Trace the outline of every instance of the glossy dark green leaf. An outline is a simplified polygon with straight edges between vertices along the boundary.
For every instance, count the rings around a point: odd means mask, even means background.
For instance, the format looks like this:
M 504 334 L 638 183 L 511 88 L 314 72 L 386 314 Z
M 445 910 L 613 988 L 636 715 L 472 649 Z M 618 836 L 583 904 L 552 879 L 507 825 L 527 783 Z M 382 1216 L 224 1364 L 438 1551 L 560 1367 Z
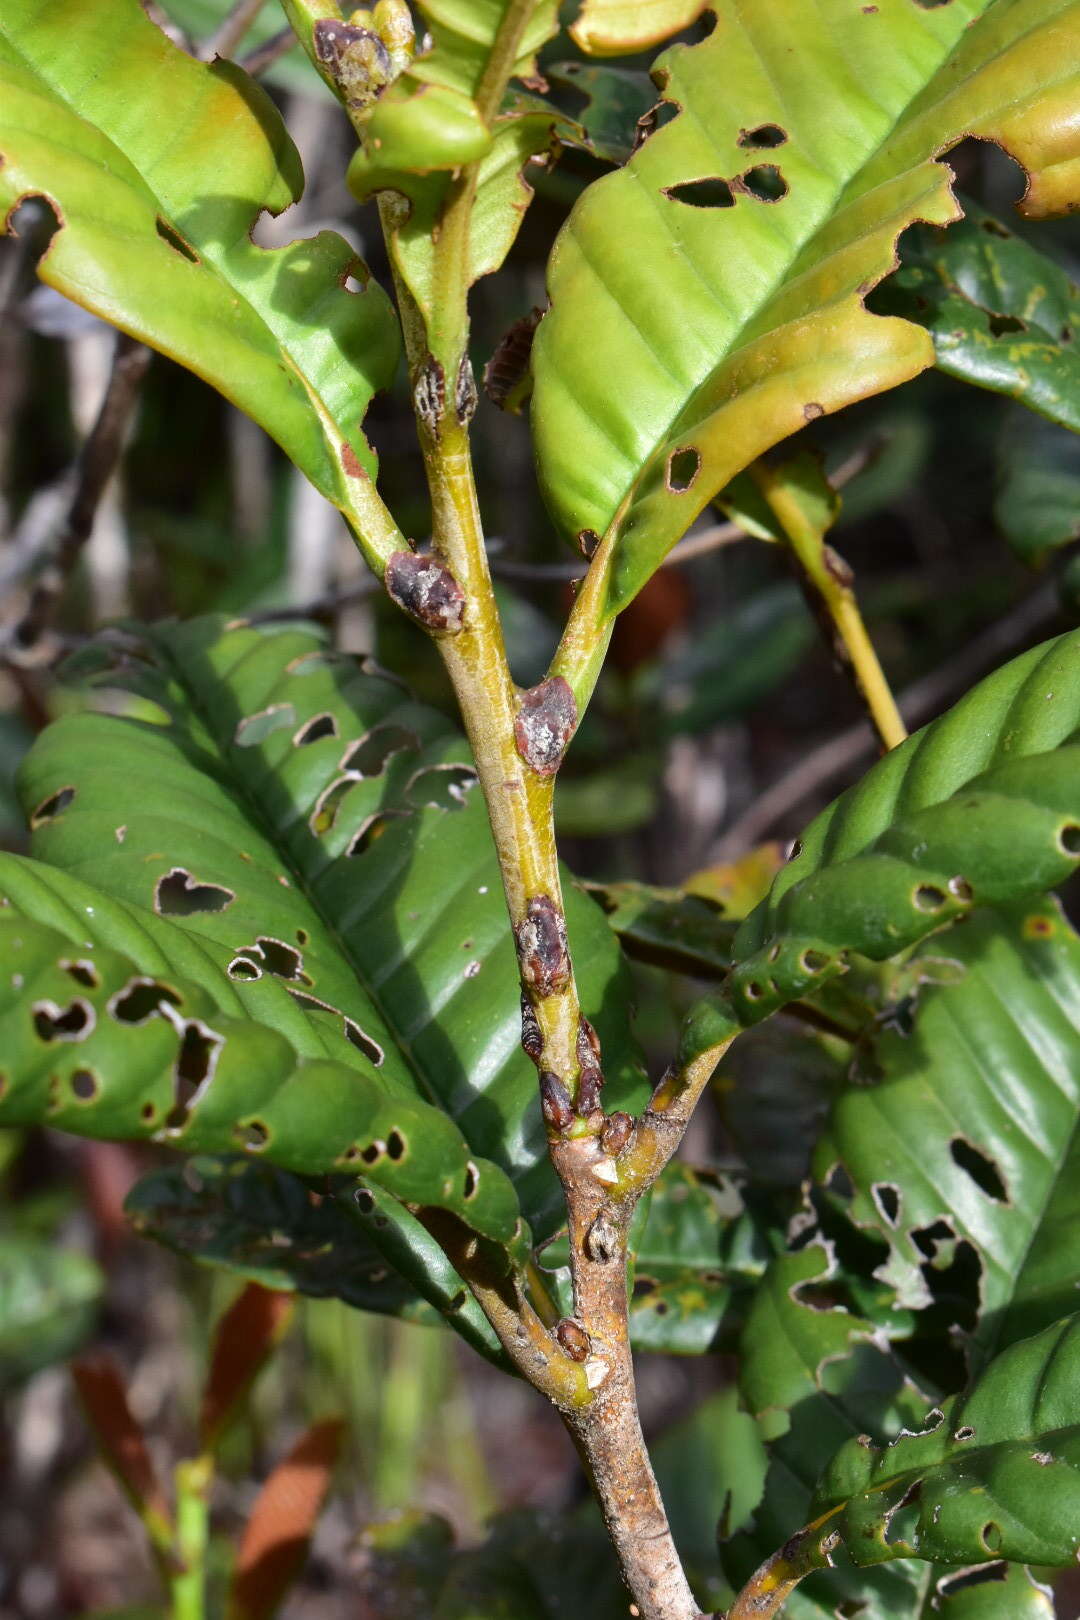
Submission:
M 870 1029 L 854 1053 L 853 1084 L 839 1097 L 815 1153 L 812 1203 L 791 1229 L 799 1249 L 773 1262 L 752 1306 L 744 1339 L 743 1391 L 773 1445 L 771 1470 L 752 1534 L 744 1531 L 728 1551 L 728 1570 L 739 1581 L 814 1512 L 810 1495 L 831 1451 L 862 1433 L 883 1444 L 900 1428 L 921 1430 L 926 1408 L 967 1378 L 960 1344 L 975 1371 L 1003 1348 L 1072 1311 L 1080 1272 L 1076 1203 L 1080 1094 L 1076 1081 L 1080 1034 L 1080 943 L 1053 905 L 1042 900 L 998 916 L 984 911 L 939 939 L 927 940 L 903 971 L 903 992 Z M 975 1604 L 975 1590 L 950 1584 L 948 1570 L 894 1566 L 860 1577 L 841 1558 L 835 1574 L 813 1576 L 788 1603 L 791 1620 L 831 1615 L 840 1596 L 866 1603 L 865 1620 L 935 1615 L 941 1582 L 951 1604 Z M 988 1617 L 1051 1613 L 1036 1587 L 1023 1586 L 1018 1574 L 980 1589 Z
M 1080 431 L 1080 287 L 1062 266 L 977 205 L 964 200 L 965 218 L 947 231 L 920 225 L 903 238 L 901 269 L 883 285 L 872 304 L 883 313 L 899 314 L 927 328 L 932 337 L 937 368 L 970 383 L 1009 395 L 1056 422 Z
M 827 1467 L 812 1504 L 815 1515 L 836 1510 L 828 1525 L 859 1565 L 915 1557 L 962 1565 L 1001 1559 L 1047 1566 L 1074 1565 L 1080 1546 L 1080 1316 L 1074 1315 L 1009 1348 L 991 1363 L 971 1389 L 930 1412 L 918 1432 L 904 1434 L 880 1449 L 855 1441 L 847 1443 Z
M 626 162 L 643 132 L 639 125 L 657 102 L 656 88 L 647 72 L 617 67 L 609 64 L 568 61 L 544 65 L 545 77 L 557 85 L 565 86 L 585 97 L 585 104 L 574 113 L 584 132 L 588 148 L 598 157 L 614 164 Z
M 25 911 L 63 928 L 72 915 L 73 879 L 87 880 L 116 901 L 102 942 L 141 962 L 147 933 L 174 967 L 205 986 L 223 1008 L 279 1032 L 302 1057 L 330 1057 L 376 1082 L 383 1093 L 443 1108 L 475 1152 L 504 1166 L 541 1235 L 560 1218 L 561 1194 L 549 1166 L 531 1066 L 521 1053 L 516 965 L 486 816 L 463 740 L 440 713 L 415 702 L 399 684 L 354 658 L 332 654 L 310 628 L 263 630 L 202 619 L 181 627 L 113 633 L 80 659 L 89 701 L 110 712 L 71 714 L 44 732 L 24 766 L 20 788 L 31 815 L 34 853 L 56 870 L 47 896 L 38 871 L 31 893 L 12 895 Z M 625 1021 L 619 952 L 599 909 L 567 880 L 568 921 L 586 1007 L 601 1034 L 613 1106 L 635 1106 L 645 1090 Z
M 419 1222 L 392 1195 L 376 1186 L 343 1181 L 333 1194 L 263 1162 L 197 1157 L 183 1164 L 145 1175 L 129 1193 L 124 1207 L 137 1232 L 205 1264 L 225 1268 L 269 1288 L 300 1292 L 318 1298 L 335 1297 L 354 1307 L 429 1324 L 445 1319 L 488 1358 L 500 1360 L 498 1341 L 461 1280 Z
M 1040 567 L 1055 550 L 1080 537 L 1080 437 L 1017 412 L 1018 420 L 1010 416 L 1001 440 L 998 464 L 999 485 L 993 512 L 1000 532 L 1024 562 Z
M 729 1003 L 749 1023 L 843 970 L 848 950 L 879 960 L 894 955 L 942 925 L 968 914 L 976 903 L 998 903 L 1055 887 L 1076 870 L 1080 854 L 1080 633 L 1073 632 L 1034 648 L 985 679 L 950 710 L 881 759 L 860 781 L 810 824 L 796 853 L 736 937 Z
M 731 967 L 731 947 L 735 930 L 716 904 L 700 896 L 630 881 L 607 884 L 591 884 L 587 888 L 607 914 L 608 922 L 630 957 L 702 978 L 722 978 Z
M 321 491 L 348 514 L 376 465 L 358 424 L 374 391 L 389 385 L 397 362 L 400 335 L 388 301 L 350 245 L 330 231 L 271 250 L 256 246 L 250 234 L 263 209 L 278 215 L 299 197 L 304 183 L 298 154 L 268 94 L 229 62 L 201 63 L 176 47 L 133 0 L 101 0 L 92 11 L 72 0 L 41 6 L 34 0 L 10 0 L 0 20 L 0 201 L 5 213 L 27 196 L 45 197 L 61 225 L 38 269 L 44 280 L 75 301 L 197 372 L 265 427 Z M 350 276 L 360 291 L 345 290 Z

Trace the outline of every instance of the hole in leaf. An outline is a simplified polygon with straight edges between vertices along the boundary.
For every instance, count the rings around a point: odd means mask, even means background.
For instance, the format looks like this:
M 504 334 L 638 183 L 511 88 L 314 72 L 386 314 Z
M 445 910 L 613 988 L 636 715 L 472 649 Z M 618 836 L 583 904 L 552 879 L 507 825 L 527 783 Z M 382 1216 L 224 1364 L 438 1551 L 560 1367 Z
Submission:
M 311 830 L 318 836 L 323 836 L 334 827 L 342 800 L 356 784 L 357 778 L 351 775 L 337 778 L 324 792 L 317 801 L 310 819 Z
M 91 1032 L 96 1021 L 96 1015 L 92 1005 L 78 997 L 63 1009 L 48 1001 L 35 1003 L 32 1010 L 35 1030 L 39 1038 L 47 1043 L 56 1040 L 81 1041 Z
M 140 1116 L 143 1121 L 149 1123 L 155 1118 L 157 1111 L 156 1106 L 151 1100 L 143 1104 L 140 1112 Z
M 816 974 L 824 970 L 829 965 L 829 957 L 821 951 L 811 948 L 806 948 L 802 953 L 799 959 L 799 963 L 802 970 L 807 973 Z
M 32 813 L 30 819 L 30 826 L 32 830 L 54 819 L 70 806 L 76 795 L 76 789 L 72 786 L 65 786 L 43 800 Z
M 181 1000 L 180 995 L 169 987 L 151 979 L 134 979 L 111 999 L 107 1009 L 113 1017 L 121 1022 L 138 1025 L 159 1014 L 163 1003 L 179 1006 Z
M 265 1123 L 259 1120 L 252 1120 L 238 1128 L 238 1133 L 244 1147 L 250 1151 L 259 1151 L 266 1147 L 270 1139 L 270 1133 Z
M 788 139 L 786 131 L 778 125 L 766 123 L 751 129 L 743 129 L 740 133 L 737 144 L 742 148 L 769 149 L 783 145 Z
M 375 1200 L 373 1194 L 367 1189 L 362 1187 L 355 1190 L 354 1201 L 362 1214 L 369 1214 L 373 1212 L 375 1207 Z
M 298 944 L 302 947 L 308 943 L 309 937 L 308 932 L 302 928 L 298 928 L 295 936 Z
M 240 720 L 235 729 L 234 741 L 237 746 L 244 747 L 256 746 L 275 731 L 294 727 L 296 720 L 295 707 L 290 703 L 272 705 L 261 711 Z
M 419 740 L 415 733 L 400 725 L 388 724 L 375 727 L 348 752 L 342 761 L 341 768 L 367 778 L 377 777 L 382 774 L 390 758 L 400 752 L 419 749 Z
M 787 195 L 788 185 L 779 168 L 774 164 L 757 165 L 744 173 L 741 177 L 741 184 L 747 193 L 762 202 L 771 203 L 777 202 Z
M 196 882 L 186 869 L 175 867 L 159 880 L 155 890 L 154 909 L 162 916 L 189 916 L 202 913 L 217 913 L 226 909 L 235 899 L 234 892 L 220 885 Z
M 921 1496 L 923 1483 L 921 1479 L 913 1482 L 893 1509 L 889 1510 L 884 1518 L 885 1540 L 887 1545 L 898 1546 L 910 1543 L 918 1522 L 918 1503 Z
M 965 902 L 970 902 L 973 898 L 973 890 L 971 885 L 964 877 L 957 875 L 949 879 L 948 884 L 949 892 L 956 898 Z
M 993 1521 L 989 1521 L 983 1525 L 980 1534 L 980 1538 L 985 1549 L 990 1552 L 1000 1551 L 1003 1539 L 1000 1526 Z
M 755 980 L 747 984 L 745 992 L 748 998 L 752 1000 L 760 999 L 764 993 L 764 987 Z
M 298 730 L 293 739 L 294 745 L 302 747 L 309 745 L 325 737 L 335 737 L 339 734 L 335 716 L 328 712 L 317 715 L 307 722 Z
M 346 852 L 349 858 L 364 855 L 393 822 L 407 816 L 407 812 L 396 810 L 379 812 L 365 819 L 351 841 Z
M 894 1184 L 877 1182 L 872 1185 L 871 1192 L 873 1200 L 882 1218 L 888 1226 L 895 1227 L 898 1223 L 901 1205 L 901 1198 L 899 1190 Z
M 189 245 L 162 216 L 158 215 L 155 222 L 157 234 L 164 242 L 178 254 L 192 264 L 200 263 L 199 257 Z
M 92 963 L 85 960 L 70 961 L 64 960 L 59 965 L 78 983 L 88 988 L 97 988 L 100 981 L 96 970 Z
M 948 4 L 950 0 L 915 0 L 915 2 L 920 8 L 925 10 L 936 9 Z
M 734 194 L 728 181 L 720 177 L 710 177 L 681 183 L 664 189 L 664 194 L 674 201 L 698 208 L 728 208 L 734 205 Z
M 378 1141 L 374 1141 L 361 1150 L 360 1157 L 367 1165 L 374 1165 L 382 1157 L 385 1150 L 385 1144 Z
M 919 886 L 913 891 L 912 899 L 915 906 L 925 912 L 933 912 L 939 910 L 947 901 L 947 894 L 941 889 L 934 885 L 924 884 Z
M 1008 334 L 1025 331 L 1026 323 L 1021 319 L 1013 316 L 994 313 L 990 313 L 988 317 L 989 330 L 994 337 L 1000 337 Z
M 633 146 L 634 153 L 654 134 L 673 120 L 682 109 L 678 102 L 668 99 L 661 99 L 640 118 L 637 123 Z
M 962 1426 L 956 1430 L 953 1437 L 956 1442 L 965 1442 L 975 1438 L 975 1429 L 970 1426 Z
M 388 1135 L 386 1146 L 386 1150 L 390 1159 L 396 1162 L 401 1160 L 405 1157 L 407 1150 L 407 1144 L 405 1138 L 398 1129 L 394 1128 Z
M 70 1078 L 70 1084 L 73 1095 L 80 1101 L 92 1101 L 99 1092 L 99 1081 L 97 1075 L 89 1069 L 78 1069 L 73 1072 Z
M 1058 842 L 1063 852 L 1070 856 L 1080 856 L 1080 826 L 1075 823 L 1067 823 L 1058 830 L 1057 836 Z
M 967 1174 L 987 1197 L 996 1202 L 1006 1204 L 1009 1200 L 1004 1182 L 994 1162 L 965 1138 L 957 1137 L 950 1142 L 950 1151 L 955 1164 Z
M 478 1190 L 479 1180 L 479 1170 L 473 1162 L 469 1161 L 466 1167 L 463 1190 L 463 1198 L 467 1201 L 473 1198 Z
M 671 493 L 683 493 L 689 490 L 697 478 L 701 465 L 701 457 L 699 452 L 694 446 L 674 450 L 668 458 L 665 476 L 666 486 Z
M 325 1012 L 336 1016 L 340 1016 L 339 1010 L 328 1003 L 306 993 L 288 986 L 290 994 L 299 1006 L 310 1011 Z
M 261 956 L 265 968 L 273 976 L 287 980 L 302 979 L 303 959 L 299 950 L 275 938 L 259 936 L 256 942 L 256 948 Z
M 937 1581 L 935 1589 L 940 1597 L 951 1597 L 960 1592 L 986 1583 L 1005 1580 L 1009 1574 L 1006 1562 L 998 1561 L 980 1565 L 973 1568 L 967 1568 L 951 1574 L 944 1575 Z
M 850 1175 L 846 1167 L 842 1163 L 838 1162 L 833 1165 L 825 1179 L 825 1187 L 838 1198 L 849 1203 L 854 1197 L 855 1189 Z
M 182 1025 L 180 1045 L 174 1070 L 174 1105 L 167 1122 L 170 1130 L 179 1131 L 186 1125 L 190 1112 L 198 1097 L 211 1081 L 223 1043 L 223 1037 L 208 1029 L 201 1022 L 191 1021 Z
M 472 767 L 457 765 L 431 766 L 419 772 L 411 779 L 406 792 L 407 802 L 416 808 L 432 807 L 443 810 L 459 809 L 465 805 L 468 793 L 476 786 L 478 779 L 476 771 Z
M 383 1063 L 385 1054 L 380 1045 L 375 1041 L 358 1025 L 352 1019 L 344 1017 L 344 1032 L 349 1041 L 368 1058 L 377 1068 Z
M 227 970 L 228 975 L 232 980 L 253 981 L 260 979 L 262 975 L 262 969 L 255 962 L 244 956 L 238 956 L 229 963 Z

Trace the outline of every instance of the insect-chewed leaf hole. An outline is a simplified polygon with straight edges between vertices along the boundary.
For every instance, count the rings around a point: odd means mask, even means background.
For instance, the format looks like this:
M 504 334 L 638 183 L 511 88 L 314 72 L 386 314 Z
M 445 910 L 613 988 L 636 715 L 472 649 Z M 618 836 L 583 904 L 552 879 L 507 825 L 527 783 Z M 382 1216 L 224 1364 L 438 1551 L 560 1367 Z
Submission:
M 362 1214 L 371 1214 L 375 1208 L 375 1200 L 373 1194 L 366 1188 L 360 1187 L 354 1191 L 354 1202 Z
M 676 202 L 698 208 L 728 208 L 734 206 L 735 197 L 729 180 L 716 176 L 679 183 L 662 189 L 665 196 Z
M 470 1160 L 466 1166 L 463 1189 L 463 1198 L 467 1201 L 474 1197 L 478 1189 L 480 1173 L 477 1166 Z
M 170 224 L 160 214 L 156 217 L 155 226 L 158 237 L 163 241 L 178 255 L 192 264 L 199 264 L 200 260 L 198 255 Z
M 1003 1538 L 1000 1526 L 995 1521 L 987 1521 L 980 1530 L 980 1539 L 985 1549 L 990 1552 L 997 1552 L 1001 1549 Z
M 1003 1561 L 996 1561 L 944 1575 L 936 1583 L 935 1590 L 938 1595 L 944 1598 L 950 1598 L 967 1589 L 991 1582 L 1006 1580 L 1008 1575 L 1008 1565 Z
M 234 743 L 240 747 L 255 747 L 276 731 L 294 727 L 296 722 L 295 708 L 290 702 L 272 705 L 261 711 L 241 719 L 237 724 L 234 734 Z
M 55 1002 L 43 1001 L 34 1004 L 32 1010 L 35 1032 L 42 1041 L 49 1042 L 57 1040 L 78 1042 L 86 1038 L 94 1028 L 96 1021 L 96 1014 L 93 1006 L 81 998 L 76 998 L 63 1010 Z
M 95 1072 L 89 1069 L 80 1068 L 74 1071 L 70 1077 L 69 1084 L 74 1097 L 81 1102 L 90 1102 L 97 1096 L 100 1088 L 100 1082 Z
M 140 1112 L 140 1117 L 144 1122 L 149 1124 L 155 1119 L 157 1112 L 157 1108 L 154 1102 L 148 1101 L 142 1105 Z
M 909 1543 L 918 1521 L 918 1504 L 922 1494 L 923 1483 L 921 1479 L 916 1479 L 908 1488 L 895 1507 L 887 1511 L 884 1519 L 885 1541 L 887 1545 L 898 1546 Z
M 638 119 L 633 146 L 635 152 L 654 134 L 673 120 L 682 110 L 680 103 L 672 99 L 663 98 Z
M 802 971 L 811 974 L 817 974 L 824 970 L 829 964 L 829 957 L 824 953 L 813 948 L 806 948 L 799 956 L 799 965 Z
M 988 328 L 992 336 L 999 337 L 1013 334 L 1027 330 L 1027 323 L 1018 317 L 990 312 L 987 319 Z
M 1070 856 L 1080 856 L 1080 825 L 1071 822 L 1065 824 L 1058 829 L 1057 840 L 1063 852 Z
M 97 988 L 100 982 L 97 970 L 91 962 L 84 960 L 62 960 L 59 965 L 78 983 L 88 988 Z
M 419 748 L 419 739 L 413 731 L 396 724 L 385 724 L 374 728 L 364 737 L 348 750 L 341 763 L 341 769 L 356 773 L 365 778 L 373 778 L 382 774 L 391 758 L 399 752 L 414 751 Z
M 942 889 L 934 885 L 923 884 L 916 887 L 912 894 L 913 904 L 920 910 L 927 912 L 933 912 L 938 910 L 947 903 L 948 896 Z
M 30 826 L 33 831 L 57 817 L 70 806 L 76 795 L 76 789 L 72 786 L 65 786 L 48 796 L 35 808 L 30 817 Z
M 199 1095 L 203 1093 L 212 1079 L 224 1041 L 222 1036 L 210 1030 L 201 1022 L 193 1020 L 182 1025 L 180 1045 L 174 1070 L 174 1105 L 167 1122 L 170 1129 L 177 1132 L 186 1124 L 191 1110 Z
M 293 737 L 294 745 L 300 747 L 307 746 L 327 737 L 336 737 L 338 733 L 337 721 L 332 713 L 324 712 L 313 717 L 300 727 Z
M 109 1001 L 108 1010 L 111 1016 L 120 1022 L 137 1025 L 144 1023 L 161 1012 L 163 1002 L 177 1007 L 181 1004 L 181 996 L 168 986 L 149 978 L 138 978 L 132 980 Z
M 776 203 L 787 195 L 789 188 L 786 180 L 778 167 L 772 163 L 756 166 L 746 171 L 740 178 L 742 186 L 748 194 L 760 201 L 768 203 Z
M 954 1137 L 950 1143 L 950 1152 L 955 1164 L 969 1176 L 983 1193 L 993 1201 L 1004 1204 L 1009 1202 L 1007 1189 L 995 1163 L 964 1137 Z
M 393 822 L 408 817 L 408 812 L 400 810 L 387 810 L 371 815 L 363 821 L 349 844 L 346 854 L 350 858 L 364 855 Z
M 695 482 L 701 467 L 701 453 L 694 447 L 682 447 L 673 451 L 668 458 L 665 474 L 666 487 L 670 492 L 678 494 L 688 491 Z
M 245 1149 L 252 1152 L 258 1152 L 262 1150 L 268 1145 L 270 1138 L 270 1133 L 267 1126 L 263 1121 L 256 1119 L 243 1123 L 237 1127 L 237 1135 Z
M 360 1158 L 365 1164 L 374 1165 L 382 1158 L 386 1150 L 386 1144 L 376 1139 L 370 1143 L 360 1151 Z
M 956 875 L 949 879 L 947 887 L 950 893 L 956 898 L 965 902 L 973 901 L 974 895 L 972 886 L 968 880 L 960 875 Z
M 764 986 L 756 981 L 750 981 L 745 988 L 745 993 L 748 999 L 753 1000 L 760 1000 L 764 993 Z
M 784 144 L 788 138 L 787 132 L 779 125 L 767 123 L 751 129 L 744 129 L 740 132 L 737 143 L 741 148 L 762 149 L 772 149 Z
M 410 780 L 406 792 L 407 803 L 418 809 L 429 807 L 445 810 L 459 809 L 465 805 L 468 793 L 476 786 L 478 779 L 475 769 L 468 766 L 448 764 L 428 767 L 420 771 Z
M 258 936 L 254 950 L 258 952 L 264 967 L 273 976 L 287 980 L 304 980 L 303 959 L 299 950 L 272 936 Z
M 408 1150 L 407 1140 L 398 1128 L 393 1128 L 388 1135 L 386 1145 L 387 1156 L 395 1162 L 402 1160 L 406 1155 Z
M 154 909 L 162 916 L 186 916 L 224 911 L 235 899 L 235 892 L 218 884 L 197 882 L 185 868 L 175 867 L 157 882 L 154 898 Z
M 830 1169 L 824 1183 L 826 1189 L 836 1197 L 846 1202 L 850 1202 L 855 1196 L 855 1187 L 850 1174 L 843 1162 L 837 1161 Z
M 350 1043 L 363 1053 L 377 1067 L 381 1066 L 385 1057 L 384 1049 L 347 1015 L 343 1020 L 345 1034 Z
M 357 783 L 357 778 L 354 774 L 337 778 L 320 796 L 312 812 L 309 824 L 313 833 L 321 837 L 334 828 L 343 798 Z
M 231 979 L 242 981 L 254 981 L 262 978 L 262 969 L 258 964 L 245 956 L 238 956 L 229 963 L 227 973 Z
M 894 1228 L 898 1223 L 901 1206 L 901 1195 L 898 1187 L 891 1183 L 875 1182 L 871 1188 L 871 1195 L 880 1215 L 887 1225 Z
M 963 1443 L 974 1439 L 975 1435 L 975 1429 L 970 1426 L 962 1426 L 956 1430 L 953 1437 L 955 1441 Z

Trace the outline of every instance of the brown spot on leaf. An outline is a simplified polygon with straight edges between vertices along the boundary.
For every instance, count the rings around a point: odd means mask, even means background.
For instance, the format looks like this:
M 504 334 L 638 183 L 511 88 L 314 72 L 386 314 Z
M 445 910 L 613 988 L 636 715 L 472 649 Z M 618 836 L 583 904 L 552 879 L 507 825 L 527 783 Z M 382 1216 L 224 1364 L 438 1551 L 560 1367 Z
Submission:
M 461 587 L 449 569 L 431 554 L 417 554 L 407 551 L 396 551 L 388 560 L 384 582 L 391 599 L 416 622 L 435 633 L 458 633 L 463 626 L 465 597 Z
M 557 676 L 545 680 L 522 694 L 514 729 L 517 750 L 522 759 L 540 776 L 549 777 L 557 772 L 578 723 L 577 705 L 571 688 L 563 677 Z
M 809 402 L 803 405 L 803 414 L 805 421 L 809 422 L 822 417 L 825 413 L 824 407 L 819 402 Z
M 354 450 L 347 441 L 342 441 L 340 448 L 341 463 L 346 473 L 352 478 L 365 478 L 367 475 Z

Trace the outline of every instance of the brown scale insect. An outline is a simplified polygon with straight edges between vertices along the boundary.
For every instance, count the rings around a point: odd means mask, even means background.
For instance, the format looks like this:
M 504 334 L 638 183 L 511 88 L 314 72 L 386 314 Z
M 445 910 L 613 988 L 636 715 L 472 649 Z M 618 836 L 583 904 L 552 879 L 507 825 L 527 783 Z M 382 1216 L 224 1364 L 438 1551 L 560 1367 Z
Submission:
M 604 1082 L 602 1072 L 596 1067 L 582 1068 L 578 1081 L 576 1105 L 578 1114 L 583 1117 L 587 1117 L 601 1107 L 601 1090 Z
M 536 774 L 545 777 L 553 776 L 558 770 L 578 722 L 577 706 L 571 687 L 560 675 L 545 680 L 521 695 L 519 712 L 513 725 L 517 752 Z
M 446 398 L 446 381 L 444 367 L 430 354 L 417 373 L 413 387 L 414 406 L 419 420 L 432 438 L 438 438 L 440 424 L 445 414 Z
M 521 1001 L 521 1045 L 525 1053 L 535 1064 L 539 1064 L 543 1053 L 543 1035 L 533 1007 L 528 997 L 522 992 Z
M 579 1019 L 576 1045 L 578 1062 L 582 1068 L 599 1066 L 601 1057 L 601 1045 L 598 1035 L 591 1023 L 583 1014 L 579 1014 Z
M 606 1121 L 601 1133 L 601 1146 L 606 1154 L 614 1158 L 620 1154 L 628 1143 L 633 1133 L 634 1125 L 632 1117 L 623 1112 L 614 1112 Z
M 464 426 L 470 421 L 477 407 L 478 395 L 473 370 L 467 354 L 462 356 L 458 371 L 455 392 L 455 414 L 460 425 Z
M 538 895 L 528 901 L 525 918 L 515 927 L 515 939 L 522 980 L 542 998 L 564 989 L 570 980 L 570 965 L 564 916 L 548 895 Z
M 490 400 L 500 408 L 515 414 L 519 413 L 529 394 L 529 365 L 532 345 L 536 329 L 544 313 L 540 307 L 535 307 L 531 312 L 514 323 L 503 336 L 484 369 L 483 378 L 484 390 Z
M 448 568 L 432 555 L 401 550 L 393 553 L 388 560 L 384 580 L 385 587 L 392 600 L 416 622 L 435 633 L 454 634 L 463 628 L 465 596 L 460 585 Z
M 539 1081 L 542 1113 L 546 1123 L 553 1130 L 561 1133 L 568 1129 L 574 1119 L 574 1111 L 569 1093 L 561 1080 L 551 1071 L 541 1071 Z
M 583 1362 L 588 1359 L 591 1347 L 589 1338 L 582 1325 L 575 1318 L 563 1318 L 554 1329 L 556 1339 L 562 1348 L 574 1361 Z

